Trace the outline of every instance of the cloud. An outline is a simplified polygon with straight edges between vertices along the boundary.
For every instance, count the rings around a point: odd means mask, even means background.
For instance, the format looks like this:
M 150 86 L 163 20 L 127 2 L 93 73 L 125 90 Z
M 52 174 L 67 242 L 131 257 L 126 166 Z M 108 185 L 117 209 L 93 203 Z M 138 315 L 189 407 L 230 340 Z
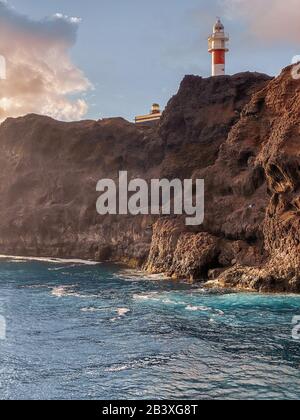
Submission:
M 300 40 L 300 0 L 226 0 L 222 0 L 227 12 L 227 17 L 234 19 L 239 18 L 247 24 L 246 29 L 250 31 L 252 35 L 258 38 L 263 42 L 288 42 L 291 44 L 299 44 Z
M 70 56 L 70 49 L 75 44 L 80 18 L 69 17 L 59 13 L 39 21 L 35 21 L 24 15 L 20 14 L 6 2 L 0 0 L 0 55 L 4 57 L 6 62 L 6 80 L 0 80 L 0 122 L 9 116 L 14 117 L 31 113 L 36 113 L 48 115 L 58 119 L 67 120 L 79 119 L 86 113 L 88 108 L 87 103 L 79 97 L 92 86 L 81 70 L 72 63 Z

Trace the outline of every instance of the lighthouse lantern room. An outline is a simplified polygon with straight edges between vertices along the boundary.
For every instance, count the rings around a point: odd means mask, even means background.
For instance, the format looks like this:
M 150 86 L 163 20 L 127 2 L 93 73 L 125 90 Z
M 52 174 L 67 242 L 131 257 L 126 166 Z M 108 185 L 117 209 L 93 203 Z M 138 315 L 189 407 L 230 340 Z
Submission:
M 213 34 L 209 37 L 208 41 L 209 47 L 208 51 L 212 54 L 212 76 L 218 76 L 225 75 L 225 58 L 226 54 L 229 50 L 227 44 L 229 41 L 229 37 L 224 30 L 224 26 L 219 17 L 213 28 Z

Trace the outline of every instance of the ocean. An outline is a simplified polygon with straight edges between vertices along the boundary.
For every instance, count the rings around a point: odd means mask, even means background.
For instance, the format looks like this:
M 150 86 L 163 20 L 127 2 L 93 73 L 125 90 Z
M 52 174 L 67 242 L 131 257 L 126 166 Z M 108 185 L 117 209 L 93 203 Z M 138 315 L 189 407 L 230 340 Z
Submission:
M 300 315 L 300 297 L 293 295 L 266 295 L 239 293 L 203 289 L 200 284 L 194 285 L 171 281 L 161 276 L 145 276 L 117 265 L 95 264 L 76 260 L 70 261 L 41 259 L 35 260 L 1 258 L 0 263 L 0 319 L 7 324 L 0 343 L 0 399 L 60 399 L 124 400 L 131 399 L 183 399 L 187 400 L 204 399 L 300 399 L 300 341 L 292 337 L 293 318 Z

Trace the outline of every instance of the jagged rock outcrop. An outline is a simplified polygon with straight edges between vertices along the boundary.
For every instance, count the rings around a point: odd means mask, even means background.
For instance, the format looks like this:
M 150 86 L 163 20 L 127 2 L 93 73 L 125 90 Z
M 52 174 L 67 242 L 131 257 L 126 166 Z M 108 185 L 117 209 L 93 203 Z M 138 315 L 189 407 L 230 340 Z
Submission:
M 271 80 L 270 77 L 248 73 L 235 76 L 231 78 L 214 78 L 206 80 L 195 78 L 184 79 L 178 94 L 170 101 L 160 128 L 160 133 L 169 149 L 162 166 L 167 163 L 170 171 L 170 156 L 174 162 L 179 162 L 177 169 L 172 169 L 172 176 L 179 176 L 183 169 L 186 176 L 205 180 L 205 221 L 199 232 L 186 228 L 183 223 L 179 232 L 178 221 L 158 222 L 154 230 L 152 246 L 146 268 L 157 271 L 162 270 L 173 276 L 186 277 L 193 279 L 206 278 L 209 271 L 216 268 L 222 271 L 237 264 L 259 266 L 267 257 L 263 242 L 263 222 L 268 201 L 267 186 L 262 165 L 255 162 L 256 150 L 254 146 L 258 128 L 252 125 L 253 134 L 246 128 L 244 132 L 239 131 L 241 145 L 235 143 L 232 137 L 238 123 L 243 117 L 245 107 L 249 101 L 249 97 L 265 88 Z M 195 237 L 186 242 L 197 243 L 198 250 L 196 255 L 191 244 L 190 261 L 186 258 L 186 250 L 179 252 L 178 247 L 187 233 Z M 207 252 L 203 238 L 203 249 L 197 239 L 199 233 L 205 234 L 214 239 L 213 252 Z M 165 258 L 164 252 L 168 247 L 160 245 L 164 242 L 168 244 L 167 231 L 173 232 L 172 223 L 176 225 L 176 236 L 169 238 L 173 244 L 173 251 Z M 230 84 L 228 90 L 224 89 L 224 84 Z M 182 156 L 190 163 L 182 162 Z M 240 102 L 242 98 L 247 98 L 246 102 Z M 186 268 L 190 264 L 190 271 Z
M 218 259 L 211 258 L 209 274 L 212 280 L 209 285 L 260 291 L 300 292 L 299 222 L 300 144 L 299 106 L 300 102 L 300 80 L 292 78 L 292 67 L 287 67 L 280 76 L 269 83 L 261 90 L 253 95 L 252 99 L 245 107 L 238 122 L 232 128 L 226 141 L 220 147 L 218 157 L 213 165 L 195 171 L 194 177 L 206 179 L 206 215 L 202 230 L 221 239 Z
M 205 281 L 210 276 L 213 285 L 264 291 L 299 291 L 299 215 L 300 210 L 299 187 L 299 143 L 300 81 L 291 78 L 291 68 L 287 68 L 276 80 L 257 73 L 242 73 L 234 76 L 204 79 L 190 75 L 184 79 L 177 94 L 170 101 L 158 127 L 138 127 L 122 119 L 112 119 L 66 123 L 35 115 L 6 120 L 0 127 L 0 253 L 45 256 L 76 257 L 103 260 L 121 261 L 140 266 L 151 272 L 165 272 L 174 277 Z M 96 182 L 103 177 L 117 180 L 120 170 L 128 170 L 130 178 L 204 178 L 206 208 L 204 225 L 187 229 L 182 217 L 160 218 L 152 216 L 99 216 L 96 212 Z
M 209 266 L 213 266 L 218 261 L 219 247 L 219 239 L 205 232 L 195 233 L 187 232 L 183 221 L 179 219 L 175 220 L 161 219 L 154 226 L 152 241 L 152 245 L 147 263 L 144 268 L 148 271 L 154 273 L 158 273 L 165 272 L 168 276 L 178 278 L 184 278 L 190 280 L 205 278 L 207 274 Z
M 268 189 L 268 201 L 262 226 L 263 230 L 264 246 L 269 256 L 265 265 L 255 269 L 251 267 L 238 267 L 221 276 L 219 282 L 224 286 L 230 287 L 234 286 L 263 291 L 300 292 L 300 203 L 299 199 L 300 185 L 300 78 L 292 78 L 292 68 L 288 67 L 262 91 L 254 96 L 245 110 L 241 119 L 233 131 L 229 146 L 240 143 L 244 144 L 243 139 L 239 132 L 247 130 L 250 125 L 257 126 L 254 151 L 255 164 L 263 167 Z

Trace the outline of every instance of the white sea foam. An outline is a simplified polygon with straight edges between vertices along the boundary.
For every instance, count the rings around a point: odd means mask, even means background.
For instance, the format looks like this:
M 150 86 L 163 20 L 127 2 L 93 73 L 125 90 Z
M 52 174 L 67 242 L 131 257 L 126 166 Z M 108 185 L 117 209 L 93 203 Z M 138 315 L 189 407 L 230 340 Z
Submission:
M 145 301 L 149 300 L 154 301 L 160 301 L 162 300 L 158 297 L 158 292 L 150 292 L 152 293 L 144 294 L 134 294 L 133 297 L 134 300 L 140 300 Z
M 119 308 L 118 307 L 117 312 L 120 317 L 124 316 L 128 313 L 131 312 L 130 309 L 126 308 Z
M 147 294 L 137 294 L 133 295 L 133 299 L 136 300 L 147 301 L 160 302 L 166 305 L 187 305 L 187 303 L 183 301 L 178 301 L 171 299 L 164 294 L 160 295 L 159 292 L 151 292 Z
M 57 264 L 66 264 L 71 263 L 69 264 L 88 265 L 97 265 L 101 263 L 93 261 L 88 260 L 76 259 L 65 259 L 57 258 L 35 257 L 30 257 L 16 256 L 4 255 L 0 255 L 0 259 L 9 259 L 12 261 L 20 262 L 21 261 L 36 261 L 52 263 Z
M 130 365 L 125 364 L 123 365 L 118 366 L 105 369 L 105 372 L 111 372 L 111 373 L 124 371 L 130 368 Z
M 53 296 L 61 298 L 62 297 L 73 297 L 83 299 L 87 299 L 98 298 L 98 295 L 94 294 L 87 295 L 79 293 L 73 290 L 74 287 L 77 287 L 75 286 L 59 286 L 53 288 L 51 293 Z
M 49 271 L 61 271 L 65 269 L 73 268 L 78 266 L 80 264 L 71 264 L 71 265 L 60 267 L 52 268 L 48 268 Z
M 159 292 L 150 292 L 148 293 L 134 294 L 133 299 L 137 301 L 145 302 L 150 301 L 148 302 L 160 303 L 166 305 L 170 305 L 182 307 L 186 310 L 192 312 L 207 312 L 211 314 L 220 315 L 224 315 L 223 311 L 202 305 L 197 305 L 190 303 L 188 303 L 188 299 L 184 300 L 175 300 L 172 293 L 164 293 L 160 294 Z
M 205 311 L 203 312 L 211 311 L 211 308 L 210 308 L 203 306 L 198 306 L 188 305 L 186 308 L 186 310 L 191 311 Z
M 53 288 L 51 293 L 53 296 L 61 298 L 61 297 L 73 295 L 74 294 L 73 289 L 74 286 L 59 286 Z
M 90 313 L 98 312 L 102 312 L 106 310 L 105 308 L 100 308 L 91 307 L 87 308 L 83 308 L 82 307 L 81 312 Z
M 114 322 L 115 322 L 121 319 L 127 315 L 127 314 L 131 312 L 132 311 L 128 308 L 118 308 L 114 310 L 116 311 L 114 312 L 116 312 L 118 316 L 113 318 L 109 321 Z
M 198 306 L 188 305 L 185 309 L 189 311 L 197 312 L 198 311 L 205 312 L 209 312 L 214 313 L 220 315 L 224 315 L 224 312 L 220 310 L 204 306 Z
M 20 288 L 27 289 L 42 289 L 40 288 L 49 289 L 53 289 L 53 287 L 43 284 L 38 284 L 36 285 L 30 285 L 20 286 Z
M 193 293 L 206 294 L 207 294 L 209 290 L 204 288 L 194 288 L 193 291 Z
M 146 281 L 144 280 L 153 281 L 158 281 L 170 279 L 166 275 L 162 273 L 160 274 L 148 274 L 143 271 L 131 269 L 123 269 L 122 271 L 116 274 L 115 273 L 115 277 L 119 278 L 125 281 Z
M 226 314 L 222 311 L 217 309 L 215 311 L 220 315 L 224 315 Z
M 150 274 L 143 276 L 147 279 L 156 281 L 163 280 L 167 280 L 171 278 L 171 277 L 168 276 L 164 273 L 160 273 L 158 274 Z

